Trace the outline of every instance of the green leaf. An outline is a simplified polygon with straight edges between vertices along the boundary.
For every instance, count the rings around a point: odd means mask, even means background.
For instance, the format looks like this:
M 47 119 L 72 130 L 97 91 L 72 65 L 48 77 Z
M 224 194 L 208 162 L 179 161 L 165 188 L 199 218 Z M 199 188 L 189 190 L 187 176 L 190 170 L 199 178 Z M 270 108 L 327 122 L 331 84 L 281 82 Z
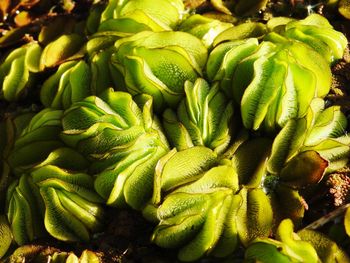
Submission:
M 54 237 L 60 240 L 65 241 L 83 241 L 87 242 L 89 239 L 89 233 L 84 224 L 80 221 L 73 215 L 68 212 L 62 205 L 55 189 L 51 187 L 41 187 L 40 191 L 45 203 L 46 208 L 45 215 L 45 226 L 48 232 Z
M 168 191 L 186 183 L 191 182 L 197 179 L 201 176 L 201 172 L 206 170 L 213 165 L 217 161 L 217 157 L 215 153 L 208 148 L 200 146 L 196 146 L 176 153 L 175 154 L 171 153 L 163 157 L 167 162 L 161 167 L 157 167 L 156 174 L 157 180 L 161 180 L 159 185 L 163 191 Z
M 243 23 L 237 26 L 232 27 L 227 29 L 221 33 L 214 39 L 213 44 L 214 47 L 221 43 L 225 41 L 240 40 L 250 38 L 260 38 L 264 36 L 266 34 L 267 30 L 265 25 L 261 23 L 255 22 L 246 22 L 248 23 Z
M 263 178 L 265 175 L 265 170 L 266 162 L 270 153 L 271 141 L 270 139 L 262 138 L 255 138 L 247 141 L 241 144 L 235 152 L 232 158 L 232 165 L 237 169 L 237 173 L 239 178 L 240 185 L 244 185 L 248 188 L 255 188 L 260 186 Z
M 309 243 L 305 241 L 299 239 L 298 236 L 293 233 L 293 222 L 289 219 L 285 219 L 279 224 L 276 234 L 276 239 L 281 241 L 285 246 L 283 252 L 296 260 L 303 262 L 319 262 L 318 256 L 313 246 Z
M 8 74 L 4 79 L 3 81 L 2 90 L 4 98 L 8 101 L 15 101 L 19 100 L 24 90 L 28 83 L 30 78 L 30 74 L 28 70 L 25 66 L 25 58 L 24 56 L 16 59 L 12 62 L 11 67 Z
M 170 109 L 166 109 L 163 113 L 163 126 L 167 135 L 167 137 L 171 145 L 180 151 L 194 146 L 190 134 L 189 134 L 187 129 L 184 124 L 181 123 L 178 119 L 176 114 Z
M 42 68 L 40 68 L 40 61 L 41 55 L 43 50 L 39 44 L 35 42 L 28 47 L 25 57 L 25 64 L 29 71 L 32 72 L 36 73 L 42 70 Z
M 122 17 L 127 15 L 133 12 L 138 9 L 143 11 L 160 25 L 166 25 L 172 28 L 178 23 L 180 17 L 180 13 L 184 8 L 180 1 L 168 0 L 156 4 L 151 0 L 130 0 L 132 1 L 127 1 L 122 4 L 117 5 L 123 5 L 116 9 L 117 17 Z M 165 9 L 168 12 L 164 12 Z
M 337 262 L 350 262 L 350 259 L 346 252 L 341 249 L 336 243 L 323 234 L 319 232 L 311 230 L 306 229 L 302 229 L 302 230 L 297 232 L 298 236 L 304 241 L 311 243 L 315 249 L 321 261 L 326 263 Z
M 11 244 L 13 238 L 10 226 L 5 216 L 1 214 L 0 219 L 0 259 L 5 255 Z
M 328 161 L 322 158 L 317 152 L 313 151 L 306 151 L 297 155 L 287 163 L 285 167 L 281 170 L 280 177 L 283 183 L 287 184 L 291 187 L 298 188 L 304 187 L 311 184 L 315 184 L 322 180 L 325 173 L 325 171 L 328 166 Z
M 241 200 L 239 196 L 233 196 L 238 189 L 238 180 L 236 172 L 231 166 L 225 165 L 221 165 L 212 168 L 204 173 L 199 179 L 179 187 L 165 197 L 165 199 L 157 210 L 157 214 L 160 221 L 153 234 L 152 239 L 159 246 L 171 248 L 180 247 L 178 258 L 183 261 L 191 261 L 196 260 L 206 254 L 212 254 L 217 257 L 224 257 L 232 253 L 236 249 L 238 238 L 236 224 L 236 214 L 237 208 Z M 204 172 L 197 171 L 200 175 Z
M 246 188 L 242 188 L 239 193 L 242 200 L 237 212 L 237 228 L 240 240 L 244 246 L 247 246 L 250 242 L 256 238 L 261 237 L 268 237 L 272 229 L 273 217 L 273 213 L 269 198 L 265 194 L 262 189 L 258 188 L 250 190 Z
M 80 35 L 76 34 L 71 34 L 67 35 L 62 35 L 57 39 L 46 46 L 43 50 L 40 63 L 42 67 L 53 67 L 58 65 L 66 61 L 70 57 L 74 55 L 83 46 L 84 40 Z
M 266 187 L 270 197 L 273 210 L 274 214 L 274 222 L 278 223 L 287 218 L 291 219 L 297 227 L 301 224 L 304 217 L 305 208 L 304 204 L 304 200 L 301 196 L 298 191 L 280 183 L 272 188 L 274 189 L 269 189 L 269 185 L 266 185 L 267 180 L 265 178 L 265 187 Z
M 281 249 L 279 246 L 274 245 L 268 243 L 256 241 L 257 242 L 255 242 L 248 246 L 247 250 L 245 252 L 245 262 L 249 263 L 250 262 L 272 263 L 276 262 L 283 263 L 291 263 L 292 261 L 288 256 L 281 253 L 280 250 Z

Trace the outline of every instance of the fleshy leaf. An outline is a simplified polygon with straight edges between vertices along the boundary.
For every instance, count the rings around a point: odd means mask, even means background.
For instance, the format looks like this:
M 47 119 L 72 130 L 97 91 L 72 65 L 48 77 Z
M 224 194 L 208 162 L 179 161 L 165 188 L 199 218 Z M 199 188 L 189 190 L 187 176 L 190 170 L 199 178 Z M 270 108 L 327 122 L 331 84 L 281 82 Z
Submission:
M 315 184 L 322 180 L 325 173 L 326 168 L 328 167 L 328 161 L 322 158 L 317 152 L 313 151 L 306 151 L 297 155 L 287 163 L 285 167 L 281 170 L 280 177 L 283 183 L 285 183 L 291 187 L 295 187 L 298 188 L 306 186 L 310 184 Z
M 250 190 L 251 189 L 242 188 L 238 195 L 241 197 L 241 203 L 238 209 L 237 214 L 237 228 L 240 239 L 243 245 L 247 246 L 250 242 L 256 238 L 261 237 L 266 237 L 270 234 L 272 226 L 273 220 L 273 214 L 269 198 L 265 194 L 262 190 L 258 188 Z

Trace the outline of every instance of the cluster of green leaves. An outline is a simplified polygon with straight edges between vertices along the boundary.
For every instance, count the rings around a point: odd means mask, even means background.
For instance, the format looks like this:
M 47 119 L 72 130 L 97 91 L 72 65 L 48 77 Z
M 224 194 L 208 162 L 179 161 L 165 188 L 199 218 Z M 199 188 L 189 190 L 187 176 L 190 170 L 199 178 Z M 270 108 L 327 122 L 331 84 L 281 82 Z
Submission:
M 1 142 L 1 175 L 0 188 L 7 194 L 0 197 L 6 217 L 2 217 L 0 226 L 6 234 L 0 247 L 0 257 L 5 254 L 12 241 L 19 245 L 27 244 L 38 238 L 49 235 L 59 240 L 70 242 L 88 242 L 94 233 L 103 231 L 104 205 L 120 208 L 127 206 L 142 212 L 143 216 L 157 225 L 151 239 L 161 247 L 179 249 L 178 256 L 181 261 L 193 261 L 207 255 L 222 258 L 232 255 L 238 247 L 246 247 L 246 260 L 268 262 L 267 256 L 276 256 L 285 262 L 320 261 L 328 262 L 333 254 L 346 262 L 350 260 L 334 242 L 317 234 L 293 234 L 293 223 L 300 228 L 306 206 L 299 190 L 320 182 L 329 173 L 346 166 L 350 153 L 350 138 L 344 134 L 348 121 L 338 106 L 326 107 L 323 98 L 329 93 L 331 82 L 331 65 L 342 57 L 347 41 L 343 34 L 334 30 L 327 20 L 319 15 L 311 15 L 305 19 L 275 18 L 266 23 L 246 22 L 237 26 L 197 14 L 189 14 L 180 0 L 153 1 L 137 0 L 111 0 L 105 5 L 93 5 L 81 31 L 81 24 L 73 21 L 67 31 L 58 30 L 64 21 L 58 16 L 41 31 L 37 40 L 12 50 L 4 57 L 0 67 L 0 84 L 2 100 L 19 102 L 38 86 L 43 110 L 16 114 L 0 124 Z M 327 250 L 311 240 L 315 236 L 333 250 Z M 72 256 L 64 254 L 62 261 L 73 262 Z M 246 9 L 240 1 L 234 9 Z M 37 81 L 45 77 L 43 84 Z

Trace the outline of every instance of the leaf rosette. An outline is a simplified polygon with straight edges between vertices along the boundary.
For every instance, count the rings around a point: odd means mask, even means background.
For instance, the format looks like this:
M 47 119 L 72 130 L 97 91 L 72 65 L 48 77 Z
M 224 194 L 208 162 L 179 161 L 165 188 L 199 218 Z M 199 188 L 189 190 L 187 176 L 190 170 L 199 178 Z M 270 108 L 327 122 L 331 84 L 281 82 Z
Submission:
M 115 46 L 117 51 L 112 56 L 112 64 L 122 75 L 126 79 L 121 79 L 122 83 L 125 81 L 127 91 L 133 95 L 145 93 L 150 95 L 154 98 L 155 111 L 161 111 L 165 106 L 176 107 L 184 95 L 184 84 L 186 80 L 195 81 L 197 77 L 202 75 L 202 69 L 206 63 L 207 55 L 207 50 L 200 40 L 188 33 L 179 31 L 169 32 L 156 32 L 144 31 L 129 37 L 123 38 L 116 41 Z
M 222 89 L 240 105 L 243 124 L 246 128 L 255 130 L 263 129 L 269 132 L 274 132 L 284 126 L 289 119 L 304 117 L 311 102 L 314 97 L 323 97 L 329 92 L 331 81 L 331 73 L 328 64 L 321 55 L 308 46 L 300 42 L 288 40 L 275 33 L 268 36 L 275 42 L 264 41 L 257 46 L 257 40 L 251 39 L 223 43 L 219 45 L 210 53 L 207 65 L 207 71 L 209 79 L 219 81 Z
M 14 146 L 15 141 L 20 135 L 25 128 L 29 123 L 35 114 L 35 113 L 30 111 L 26 111 L 6 116 L 5 118 L 0 124 L 0 168 L 1 172 L 0 181 L 0 210 L 2 211 L 5 204 L 5 199 L 6 191 L 11 181 L 12 173 L 9 165 L 7 160 Z
M 88 241 L 91 234 L 101 230 L 104 214 L 102 206 L 103 200 L 94 190 L 94 181 L 93 177 L 83 172 L 79 172 L 87 169 L 88 163 L 82 155 L 69 148 L 60 148 L 50 153 L 45 160 L 33 168 L 30 174 L 24 174 L 10 186 L 7 192 L 7 214 L 16 243 L 22 245 L 48 233 L 57 239 L 70 242 L 75 241 Z
M 27 95 L 28 89 L 36 85 L 38 75 L 46 69 L 49 68 L 55 67 L 70 59 L 74 56 L 81 57 L 78 52 L 84 43 L 84 38 L 77 34 L 65 34 L 53 40 L 45 46 L 34 41 L 13 50 L 3 58 L 0 67 L 0 80 L 1 96 L 8 101 L 18 101 Z
M 298 191 L 310 185 L 319 183 L 327 173 L 344 167 L 349 160 L 350 140 L 343 132 L 347 124 L 346 118 L 337 105 L 324 110 L 324 101 L 316 98 L 312 103 L 307 115 L 303 118 L 289 120 L 285 127 L 279 132 L 274 140 L 259 138 L 251 139 L 241 144 L 232 156 L 232 164 L 236 168 L 240 183 L 249 189 L 262 188 L 271 201 L 271 205 L 274 211 L 274 221 L 278 223 L 285 218 L 290 218 L 298 224 L 304 215 L 304 202 Z
M 168 151 L 167 141 L 159 128 L 158 120 L 152 116 L 152 99 L 148 96 L 142 96 L 138 97 L 140 108 L 133 100 L 130 94 L 108 90 L 100 97 L 89 97 L 82 101 L 74 104 L 65 112 L 62 120 L 64 131 L 61 136 L 63 141 L 83 154 L 91 161 L 90 172 L 96 174 L 95 189 L 106 200 L 108 205 L 121 206 L 127 204 L 134 208 L 139 209 L 147 202 L 152 193 L 154 168 L 159 158 Z
M 19 245 L 25 244 L 37 238 L 45 235 L 45 229 L 43 225 L 44 205 L 42 199 L 40 198 L 40 194 L 38 186 L 34 184 L 32 178 L 27 175 L 23 175 L 18 179 L 16 180 L 8 187 L 6 197 L 6 212 L 8 220 L 9 221 L 14 241 Z
M 179 248 L 178 258 L 183 261 L 194 261 L 205 255 L 210 255 L 216 257 L 225 257 L 231 254 L 237 247 L 240 242 L 247 244 L 250 240 L 260 236 L 268 236 L 271 230 L 272 218 L 272 211 L 268 199 L 261 189 L 255 189 L 241 188 L 239 184 L 239 176 L 229 160 L 219 160 L 217 155 L 211 149 L 201 146 L 195 146 L 178 152 L 174 150 L 163 157 L 159 162 L 156 169 L 155 189 L 152 201 L 154 206 L 158 206 L 153 214 L 159 221 L 151 239 L 159 246 L 169 248 Z M 153 212 L 150 204 L 149 210 L 143 212 L 149 215 Z
M 309 242 L 301 240 L 297 234 L 293 232 L 293 224 L 291 220 L 285 218 L 280 224 L 276 232 L 276 240 L 269 238 L 261 239 L 257 239 L 249 245 L 245 253 L 245 262 L 275 262 L 276 260 L 279 262 L 320 262 L 317 253 L 315 249 Z
M 276 232 L 275 239 L 269 238 L 259 238 L 255 240 L 250 244 L 245 252 L 245 262 L 255 262 L 257 261 L 265 263 L 274 262 L 283 262 L 287 263 L 292 262 L 350 262 L 348 256 L 339 248 L 337 244 L 322 234 L 315 231 L 303 229 L 297 233 L 293 231 L 294 226 L 290 219 L 284 219 L 279 225 Z
M 211 150 L 200 145 L 178 152 L 174 149 L 160 160 L 156 168 L 155 189 L 152 203 L 160 205 L 156 212 L 159 223 L 152 236 L 152 241 L 161 247 L 172 248 L 180 248 L 178 256 L 181 261 L 191 261 L 196 260 L 206 254 L 211 254 L 224 257 L 235 249 L 238 241 L 235 219 L 236 206 L 240 199 L 233 196 L 238 189 L 238 178 L 234 169 L 229 165 L 222 164 L 215 166 L 218 156 Z M 163 194 L 167 196 L 162 200 Z
M 20 174 L 30 169 L 45 159 L 49 154 L 53 150 L 63 146 L 63 143 L 60 139 L 60 134 L 62 130 L 61 118 L 63 113 L 63 110 L 55 110 L 50 108 L 46 108 L 35 115 L 21 133 L 15 140 L 14 145 L 10 153 L 9 152 L 8 162 L 14 173 Z
M 186 82 L 184 88 L 186 96 L 180 103 L 175 113 L 172 109 L 166 109 L 163 114 L 163 126 L 167 137 L 172 146 L 177 148 L 177 150 L 182 150 L 191 147 L 195 145 L 200 146 L 205 146 L 213 150 L 219 154 L 223 153 L 227 148 L 231 140 L 233 132 L 233 112 L 234 110 L 232 101 L 227 100 L 223 92 L 220 91 L 218 85 L 211 86 L 203 79 L 197 79 L 194 83 Z
M 83 100 L 86 97 L 92 94 L 90 87 L 91 81 L 91 72 L 88 64 L 85 61 L 81 60 L 79 61 L 74 61 L 66 62 L 60 65 L 55 73 L 48 78 L 43 84 L 41 88 L 40 95 L 41 102 L 47 107 L 57 109 L 65 109 L 69 108 L 72 103 Z
M 144 211 L 145 217 L 158 222 L 152 240 L 161 247 L 179 248 L 179 258 L 184 261 L 193 261 L 205 255 L 226 256 L 233 252 L 238 243 L 248 246 L 254 239 L 269 236 L 283 219 L 288 218 L 298 224 L 304 215 L 304 201 L 298 190 L 321 181 L 325 174 L 346 165 L 349 157 L 350 139 L 343 134 L 347 123 L 344 114 L 335 106 L 324 109 L 324 100 L 314 99 L 305 118 L 289 120 L 274 140 L 267 138 L 249 138 L 242 136 L 233 143 L 233 148 L 223 155 L 232 159 L 224 159 L 208 148 L 201 146 L 194 146 L 179 151 L 173 150 L 159 160 L 156 169 L 155 184 L 152 202 Z M 220 242 L 221 238 L 230 240 Z M 229 203 L 227 211 L 225 202 Z
M 284 126 L 289 119 L 304 117 L 313 98 L 323 98 L 328 94 L 331 84 L 331 72 L 329 64 L 342 57 L 347 43 L 345 36 L 341 33 L 333 29 L 326 19 L 318 15 L 311 15 L 305 19 L 296 21 L 289 19 L 275 18 L 268 22 L 267 28 L 277 32 L 271 32 L 265 35 L 263 41 L 259 43 L 257 39 L 250 38 L 226 42 L 223 40 L 230 40 L 230 35 L 226 31 L 234 31 L 236 27 L 226 30 L 215 39 L 216 46 L 209 55 L 206 70 L 209 80 L 219 82 L 221 87 L 228 96 L 233 97 L 238 105 L 240 105 L 243 124 L 246 128 L 255 130 L 262 129 L 269 132 L 275 132 Z M 255 23 L 248 23 L 238 26 L 246 28 L 256 28 Z M 249 31 L 242 33 L 242 38 L 246 35 L 255 35 Z
M 294 39 L 303 42 L 311 47 L 324 57 L 328 63 L 332 63 L 342 58 L 346 47 L 348 42 L 344 34 L 338 31 L 334 30 L 332 26 L 325 17 L 318 14 L 312 14 L 302 20 L 297 20 L 288 22 L 283 29 L 283 35 L 290 39 Z M 282 30 L 280 26 L 279 30 Z
M 199 14 L 195 14 L 183 20 L 179 26 L 178 30 L 181 31 L 187 32 L 193 35 L 202 40 L 202 41 L 207 48 L 211 47 L 215 38 L 222 32 L 234 26 L 232 25 L 234 24 L 222 22 L 219 20 L 208 17 Z
M 151 0 L 122 0 L 124 1 L 111 0 L 101 14 L 100 23 L 97 31 L 112 31 L 130 33 L 135 33 L 143 31 L 153 31 L 157 32 L 162 31 L 171 31 L 181 20 L 184 10 L 184 5 L 182 0 L 165 0 L 157 3 Z
M 0 66 L 0 81 L 1 95 L 5 100 L 10 101 L 17 101 L 24 97 L 28 91 L 27 90 L 35 84 L 35 73 L 40 72 L 40 57 L 42 52 L 42 48 L 40 46 L 37 42 L 32 42 L 27 44 L 13 50 L 8 54 L 3 59 Z
M 291 119 L 275 138 L 274 143 L 268 165 L 268 171 L 273 174 L 279 173 L 284 169 L 291 169 L 292 167 L 283 166 L 283 162 L 289 162 L 296 159 L 299 154 L 314 151 L 318 153 L 321 158 L 327 160 L 326 171 L 328 173 L 339 169 L 343 167 L 347 164 L 350 147 L 350 138 L 344 133 L 347 126 L 347 121 L 346 117 L 341 111 L 339 106 L 333 106 L 325 109 L 325 102 L 321 99 L 314 99 L 311 104 L 307 115 L 303 118 L 292 120 Z M 298 170 L 295 169 L 298 166 L 294 166 L 294 173 Z

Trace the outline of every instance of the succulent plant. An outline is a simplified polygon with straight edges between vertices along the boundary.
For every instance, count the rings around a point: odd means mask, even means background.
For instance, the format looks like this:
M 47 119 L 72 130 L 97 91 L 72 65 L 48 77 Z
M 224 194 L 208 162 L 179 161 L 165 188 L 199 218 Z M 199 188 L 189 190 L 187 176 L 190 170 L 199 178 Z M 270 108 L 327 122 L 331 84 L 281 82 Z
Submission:
M 268 165 L 268 169 L 270 173 L 274 174 L 286 168 L 282 166 L 283 161 L 287 162 L 304 152 L 316 151 L 321 157 L 327 161 L 327 172 L 337 170 L 345 166 L 348 160 L 349 146 L 350 139 L 344 132 L 347 125 L 347 120 L 345 116 L 341 111 L 339 106 L 334 106 L 325 108 L 325 102 L 320 99 L 314 99 L 311 104 L 307 114 L 304 118 L 289 121 L 276 137 Z
M 125 90 L 123 83 L 119 80 L 122 79 L 121 73 L 112 66 L 111 61 L 111 57 L 115 50 L 114 45 L 115 41 L 121 37 L 120 34 L 114 34 L 103 33 L 99 33 L 92 35 L 90 39 L 86 44 L 86 48 L 88 59 L 88 63 L 90 67 L 91 76 L 91 80 L 90 89 L 92 95 L 99 95 L 109 88 L 113 87 L 121 90 Z
M 179 22 L 184 11 L 183 1 L 179 0 L 168 0 L 156 3 L 151 0 L 126 0 L 120 1 L 114 0 L 110 0 L 104 11 L 102 13 L 98 31 L 118 31 L 130 33 L 135 33 L 143 31 L 168 31 L 175 27 Z M 168 10 L 165 13 L 164 10 Z
M 42 29 L 32 27 L 16 28 L 0 38 L 0 47 L 9 47 L 20 39 L 28 43 L 18 48 L 9 49 L 0 65 L 0 86 L 6 117 L 0 123 L 0 196 L 0 224 L 0 258 L 11 253 L 8 246 L 24 245 L 7 258 L 7 262 L 31 260 L 41 262 L 101 262 L 99 255 L 85 250 L 80 258 L 74 254 L 43 246 L 27 245 L 38 238 L 49 236 L 64 242 L 87 242 L 104 229 L 104 204 L 118 208 L 132 207 L 156 225 L 151 240 L 161 247 L 177 249 L 180 261 L 194 261 L 206 256 L 230 261 L 237 250 L 245 251 L 245 261 L 318 262 L 350 261 L 345 253 L 331 240 L 318 233 L 307 229 L 294 233 L 292 225 L 301 226 L 307 204 L 302 195 L 305 188 L 317 184 L 325 178 L 347 182 L 343 177 L 327 176 L 348 164 L 350 153 L 350 139 L 345 133 L 347 119 L 338 106 L 326 107 L 323 100 L 329 92 L 331 84 L 331 66 L 343 56 L 347 41 L 344 35 L 336 31 L 324 17 L 314 14 L 302 20 L 287 17 L 276 17 L 263 24 L 255 18 L 244 20 L 231 16 L 231 11 L 238 16 L 254 15 L 266 6 L 267 0 L 235 1 L 214 0 L 191 3 L 176 0 L 111 0 L 95 1 L 89 11 L 73 18 L 49 13 Z M 21 101 L 34 85 L 40 92 L 40 100 L 45 109 L 12 116 L 8 112 Z M 184 7 L 201 5 L 201 11 L 216 10 L 222 13 L 200 14 Z M 58 5 L 70 13 L 78 2 L 68 0 Z M 344 217 L 344 233 L 350 235 L 349 208 Z M 222 21 L 223 14 L 229 15 L 238 25 Z M 8 1 L 0 4 L 0 13 L 7 14 Z M 35 82 L 43 77 L 47 80 L 43 83 Z M 341 0 L 339 10 L 346 8 Z M 36 25 L 43 25 L 39 18 Z M 342 196 L 341 203 L 348 200 Z
M 293 224 L 291 220 L 285 219 L 280 224 L 276 232 L 276 239 L 266 238 L 258 238 L 251 243 L 245 252 L 245 262 L 255 262 L 257 261 L 265 263 L 272 262 L 340 262 L 348 262 L 350 260 L 342 250 L 334 242 L 317 232 L 309 230 L 303 230 L 296 233 L 293 230 Z
M 87 174 L 81 173 L 68 173 L 62 169 L 58 169 L 50 166 L 36 170 L 32 172 L 33 180 L 40 188 L 40 193 L 45 204 L 45 216 L 44 220 L 46 229 L 48 233 L 59 240 L 68 241 L 89 241 L 91 234 L 102 230 L 103 214 L 103 209 L 100 204 L 104 201 L 93 189 L 93 178 Z
M 261 128 L 269 132 L 273 132 L 284 126 L 289 119 L 304 117 L 311 102 L 314 97 L 323 97 L 329 92 L 331 80 L 331 73 L 327 62 L 315 51 L 302 43 L 285 39 L 276 43 L 264 41 L 257 47 L 257 41 L 253 39 L 224 43 L 216 47 L 210 54 L 207 65 L 209 79 L 218 80 L 226 94 L 234 98 L 241 108 L 241 113 L 244 126 L 249 129 L 257 130 Z M 282 38 L 276 34 L 270 37 Z M 307 82 L 308 89 L 304 88 Z M 270 78 L 271 74 L 275 77 Z
M 324 110 L 324 100 L 315 98 L 305 118 L 289 120 L 274 140 L 260 137 L 233 142 L 236 146 L 228 156 L 232 160 L 225 159 L 210 149 L 202 146 L 189 146 L 179 151 L 173 150 L 159 160 L 156 168 L 154 192 L 152 202 L 144 211 L 144 216 L 159 223 L 153 234 L 152 240 L 161 247 L 172 248 L 179 248 L 178 258 L 183 261 L 193 261 L 207 254 L 215 256 L 226 256 L 232 253 L 239 242 L 246 246 L 256 238 L 269 236 L 275 226 L 287 217 L 299 225 L 304 215 L 304 202 L 298 191 L 307 186 L 318 183 L 326 173 L 344 166 L 348 160 L 350 145 L 349 138 L 342 134 L 347 120 L 336 105 Z
M 239 177 L 236 170 L 228 160 L 219 160 L 215 154 L 210 149 L 200 146 L 196 146 L 179 152 L 174 151 L 163 157 L 160 161 L 156 170 L 155 191 L 153 198 L 153 204 L 157 206 L 156 215 L 159 222 L 153 234 L 152 240 L 159 246 L 169 248 L 179 248 L 178 258 L 182 261 L 194 261 L 205 255 L 211 255 L 217 257 L 225 257 L 231 254 L 237 247 L 240 242 L 246 245 L 252 240 L 258 237 L 268 236 L 271 232 L 273 212 L 269 199 L 261 188 L 241 187 L 239 183 Z
M 46 231 L 55 238 L 66 241 L 88 241 L 91 233 L 102 230 L 103 210 L 100 204 L 104 201 L 93 189 L 94 180 L 91 176 L 83 172 L 79 172 L 87 169 L 88 163 L 80 154 L 69 148 L 59 148 L 49 154 L 45 160 L 33 168 L 29 174 L 24 174 L 17 180 L 12 183 L 7 192 L 7 216 L 9 220 L 16 243 L 22 245 L 27 243 L 38 237 L 45 235 Z
M 232 102 L 227 100 L 225 96 L 219 89 L 218 84 L 212 87 L 203 79 L 198 79 L 193 83 L 187 81 L 184 88 L 186 96 L 180 103 L 177 109 L 176 113 L 171 109 L 166 109 L 163 113 L 163 125 L 167 137 L 172 145 L 179 150 L 189 148 L 195 145 L 201 145 L 212 149 L 217 153 L 223 153 L 229 145 L 233 132 L 233 106 Z
M 272 209 L 268 198 L 260 188 L 241 187 L 236 168 L 232 166 L 230 161 L 224 159 L 220 160 L 213 151 L 202 146 L 196 146 L 178 152 L 172 151 L 160 160 L 156 170 L 155 189 L 152 201 L 156 208 L 156 215 L 159 222 L 152 236 L 153 242 L 162 247 L 173 248 L 179 248 L 178 258 L 183 261 L 194 261 L 205 255 L 211 255 L 215 257 L 225 257 L 231 254 L 237 247 L 240 242 L 246 245 L 253 239 L 260 236 L 268 236 L 272 227 Z
M 342 247 L 342 244 L 337 245 L 335 242 L 324 234 L 320 232 L 304 228 L 300 230 L 296 233 L 300 239 L 309 243 L 314 247 L 321 262 L 350 262 L 350 258 L 346 252 Z
M 26 111 L 24 112 L 9 114 L 0 124 L 0 169 L 1 173 L 0 180 L 0 211 L 4 211 L 5 202 L 6 196 L 6 192 L 11 180 L 11 176 L 12 172 L 10 167 L 8 163 L 8 158 L 14 146 L 16 140 L 31 120 L 35 114 L 34 112 L 30 111 Z
M 83 37 L 77 34 L 70 34 L 66 35 L 63 35 L 49 43 L 48 45 L 44 47 L 35 41 L 31 42 L 11 51 L 4 59 L 4 60 L 0 66 L 0 72 L 1 93 L 3 98 L 8 101 L 17 101 L 23 98 L 28 92 L 29 88 L 35 85 L 35 80 L 39 72 L 45 71 L 44 69 L 57 66 L 69 59 L 79 51 L 84 42 Z M 44 102 L 45 106 L 49 106 L 45 100 Z
M 44 205 L 40 195 L 38 186 L 33 181 L 31 177 L 27 175 L 23 175 L 18 179 L 16 180 L 8 187 L 6 199 L 6 214 L 11 227 L 14 241 L 19 245 L 23 245 L 37 238 L 45 235 L 43 223 L 44 213 Z
M 152 241 L 161 247 L 172 248 L 180 248 L 178 256 L 181 261 L 194 261 L 207 254 L 223 257 L 233 252 L 238 244 L 238 236 L 235 216 L 241 198 L 234 196 L 238 189 L 238 178 L 235 170 L 224 162 L 219 165 L 217 156 L 211 149 L 201 146 L 195 146 L 178 152 L 174 150 L 170 152 L 159 161 L 156 171 L 155 186 L 153 198 L 153 204 L 160 205 L 156 212 L 159 223 L 152 236 Z
M 64 131 L 61 138 L 70 146 L 75 148 L 93 162 L 89 170 L 96 175 L 95 186 L 96 191 L 106 200 L 108 205 L 122 206 L 126 203 L 136 209 L 140 209 L 148 201 L 152 193 L 153 175 L 155 166 L 159 158 L 169 150 L 164 136 L 158 127 L 157 120 L 152 117 L 152 99 L 148 96 L 139 96 L 140 107 L 134 102 L 130 94 L 108 90 L 99 97 L 90 97 L 80 102 L 74 104 L 65 112 L 62 120 Z
M 0 66 L 0 79 L 1 97 L 8 101 L 16 101 L 20 99 L 24 96 L 27 91 L 29 87 L 33 86 L 35 78 L 35 73 L 40 70 L 40 57 L 42 49 L 38 43 L 32 42 L 20 47 L 13 50 L 6 56 L 4 58 Z
M 291 220 L 285 218 L 280 224 L 277 230 L 276 237 L 277 240 L 267 239 L 258 239 L 253 242 L 249 246 L 245 252 L 245 261 L 248 262 L 273 262 L 270 260 L 276 260 L 279 262 L 318 262 L 318 258 L 317 253 L 311 244 L 307 242 L 300 240 L 297 235 L 293 231 L 293 224 Z
M 262 129 L 272 133 L 283 127 L 288 120 L 305 116 L 310 103 L 314 97 L 323 98 L 329 93 L 331 82 L 331 74 L 329 63 L 341 58 L 347 44 L 347 40 L 343 34 L 334 30 L 325 18 L 318 15 L 312 15 L 303 20 L 297 21 L 283 20 L 283 22 L 290 21 L 283 28 L 281 35 L 274 32 L 268 33 L 259 45 L 257 39 L 251 38 L 226 42 L 221 42 L 227 40 L 225 31 L 214 40 L 214 44 L 218 43 L 209 55 L 206 69 L 209 80 L 218 82 L 227 95 L 234 98 L 236 102 L 240 106 L 243 123 L 246 128 L 255 130 Z M 255 24 L 249 23 L 241 25 L 247 28 L 247 34 L 253 30 L 257 30 Z M 235 28 L 226 30 L 232 32 Z M 321 37 L 321 41 L 315 41 Z M 248 30 L 251 24 L 252 29 Z
M 346 47 L 348 42 L 345 36 L 340 32 L 334 30 L 332 26 L 325 17 L 317 14 L 312 14 L 302 20 L 297 20 L 288 22 L 283 29 L 284 32 L 282 34 L 288 38 L 297 40 L 305 43 L 313 48 L 319 53 L 330 63 L 342 58 Z
M 21 133 L 18 138 L 16 138 L 13 148 L 8 158 L 9 165 L 11 166 L 13 172 L 19 174 L 30 169 L 38 163 L 46 158 L 51 151 L 64 145 L 60 139 L 60 134 L 62 130 L 61 118 L 64 111 L 46 108 L 35 115 Z
M 182 32 L 156 32 L 144 31 L 130 37 L 122 38 L 115 43 L 116 51 L 112 57 L 112 63 L 122 74 L 125 79 L 126 87 L 127 91 L 133 95 L 145 93 L 153 96 L 156 112 L 161 111 L 165 106 L 176 107 L 179 102 L 184 96 L 184 84 L 187 79 L 194 82 L 197 77 L 202 75 L 202 69 L 206 63 L 207 55 L 207 50 L 200 40 L 188 33 Z
M 64 34 L 60 36 L 56 39 L 49 43 L 45 46 L 40 57 L 40 62 L 41 68 L 48 68 L 57 66 L 70 59 L 81 49 L 85 42 L 85 39 L 81 35 L 74 33 L 70 34 Z
M 264 179 L 264 187 L 269 194 L 275 211 L 280 211 L 274 215 L 277 221 L 287 217 L 291 218 L 294 222 L 299 224 L 304 212 L 303 202 L 297 190 L 308 186 L 320 182 L 326 174 L 343 167 L 347 164 L 349 156 L 349 139 L 344 133 L 344 128 L 347 124 L 345 116 L 340 111 L 339 107 L 333 106 L 324 110 L 324 101 L 320 99 L 315 99 L 312 103 L 307 115 L 303 118 L 289 121 L 276 137 L 272 145 L 270 155 L 265 167 L 267 175 Z M 284 203 L 280 203 L 282 199 Z
M 48 107 L 56 109 L 64 109 L 68 108 L 71 104 L 75 102 L 80 101 L 92 93 L 90 89 L 91 79 L 91 72 L 88 64 L 82 60 L 78 61 L 72 61 L 66 62 L 61 64 L 55 74 L 51 75 L 43 84 L 41 88 L 40 95 L 41 101 L 45 107 Z
M 232 23 L 227 23 L 211 18 L 203 16 L 204 15 L 195 14 L 183 20 L 178 29 L 181 31 L 187 32 L 201 39 L 204 44 L 207 48 L 211 47 L 213 42 L 217 35 L 229 28 L 233 27 Z

